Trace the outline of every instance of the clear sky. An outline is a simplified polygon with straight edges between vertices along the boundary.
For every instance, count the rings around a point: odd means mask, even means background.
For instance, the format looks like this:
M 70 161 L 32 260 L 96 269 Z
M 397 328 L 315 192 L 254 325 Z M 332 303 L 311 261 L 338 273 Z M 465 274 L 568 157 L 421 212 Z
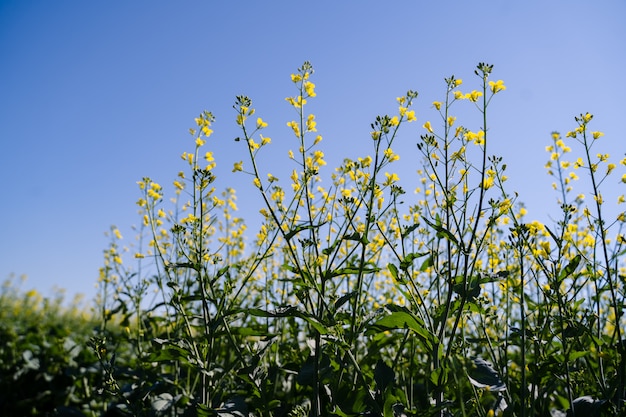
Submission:
M 283 162 L 293 137 L 285 123 L 294 117 L 284 98 L 295 93 L 289 77 L 306 59 L 314 63 L 317 97 L 311 101 L 329 170 L 345 157 L 366 156 L 371 150 L 370 125 L 376 115 L 397 112 L 396 98 L 411 88 L 421 93 L 415 106 L 418 122 L 407 126 L 395 150 L 402 157 L 397 166 L 401 178 L 409 184 L 420 162 L 416 145 L 424 120 L 437 121 L 431 102 L 444 98 L 444 77 L 454 74 L 468 90 L 479 86 L 473 70 L 481 60 L 494 65 L 493 79 L 503 79 L 508 89 L 496 97 L 491 110 L 491 151 L 506 159 L 512 191 L 517 191 L 529 210 L 529 217 L 543 219 L 557 208 L 544 167 L 552 130 L 566 132 L 575 128 L 574 116 L 587 111 L 595 114 L 592 127 L 605 133 L 597 149 L 619 160 L 626 150 L 624 127 L 626 87 L 626 1 L 588 1 L 566 0 L 488 1 L 206 1 L 132 1 L 0 0 L 0 279 L 27 274 L 26 286 L 46 293 L 58 287 L 92 296 L 107 239 L 104 234 L 114 223 L 132 243 L 131 225 L 139 223 L 135 201 L 140 197 L 136 182 L 146 175 L 167 187 L 184 166 L 178 155 L 194 148 L 188 130 L 201 110 L 211 110 L 217 119 L 208 149 L 216 152 L 218 188 L 233 187 L 238 190 L 241 215 L 258 212 L 259 201 L 253 198 L 249 177 L 231 173 L 233 162 L 243 159 L 243 147 L 233 141 L 237 133 L 232 106 L 238 93 L 252 97 L 258 115 L 270 124 L 267 131 L 276 148 L 261 155 L 268 167 L 274 159 Z M 616 193 L 624 193 L 618 184 L 622 171 L 605 185 Z

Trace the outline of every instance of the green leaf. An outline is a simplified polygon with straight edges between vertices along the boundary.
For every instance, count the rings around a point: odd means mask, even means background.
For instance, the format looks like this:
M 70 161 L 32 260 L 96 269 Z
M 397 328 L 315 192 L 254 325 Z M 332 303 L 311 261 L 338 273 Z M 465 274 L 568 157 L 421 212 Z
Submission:
M 429 256 L 422 264 L 420 267 L 420 272 L 425 272 L 426 270 L 434 265 L 434 261 L 432 256 Z
M 395 329 L 408 329 L 413 331 L 416 335 L 424 344 L 427 348 L 432 349 L 433 345 L 438 342 L 436 336 L 429 331 L 422 320 L 405 307 L 390 304 L 385 307 L 392 313 L 383 317 L 369 326 L 366 335 L 369 335 Z
M 414 260 L 420 257 L 422 257 L 429 254 L 429 252 L 425 252 L 427 253 L 408 253 L 400 263 L 400 268 L 405 271 L 407 271 L 410 266 L 412 265 L 413 261 Z
M 286 306 L 282 308 L 272 311 L 263 310 L 258 308 L 244 309 L 247 314 L 258 317 L 269 317 L 273 318 L 286 317 L 293 317 L 300 318 L 306 321 L 320 334 L 327 334 L 328 331 L 325 325 L 309 313 L 298 310 L 295 306 Z
M 442 226 L 440 217 L 437 215 L 436 223 L 430 222 L 427 218 L 423 217 L 424 221 L 436 231 L 436 236 L 439 238 L 444 238 L 450 241 L 456 245 L 458 245 L 458 242 L 455 236 L 447 229 Z
M 394 279 L 399 282 L 403 283 L 403 280 L 400 279 L 398 275 L 398 270 L 396 266 L 394 264 L 390 263 L 387 266 L 388 269 Z
M 578 254 L 569 262 L 567 266 L 560 271 L 558 279 L 559 283 L 561 282 L 575 272 L 579 264 L 581 259 L 581 255 L 579 254 Z

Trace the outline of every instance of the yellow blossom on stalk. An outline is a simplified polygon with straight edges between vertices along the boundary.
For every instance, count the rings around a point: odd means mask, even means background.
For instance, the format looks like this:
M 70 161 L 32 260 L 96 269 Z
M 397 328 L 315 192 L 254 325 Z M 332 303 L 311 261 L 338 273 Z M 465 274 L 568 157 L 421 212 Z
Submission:
M 299 126 L 296 121 L 292 121 L 287 123 L 287 126 L 291 127 L 296 137 L 300 138 L 300 131 Z
M 607 170 L 606 174 L 608 175 L 615 169 L 616 165 L 613 163 L 609 163 L 607 166 Z
M 260 144 L 256 143 L 251 137 L 249 140 L 248 138 L 248 142 L 249 148 L 253 151 L 255 151 L 260 148 Z
M 626 202 L 626 197 L 624 195 L 620 195 L 618 198 L 617 204 L 621 204 Z
M 494 183 L 494 178 L 491 176 L 489 176 L 485 178 L 482 185 L 484 190 L 486 190 L 492 187 Z
M 406 98 L 405 96 L 401 96 L 396 98 L 397 102 L 401 105 L 404 105 L 405 101 L 406 103 Z
M 296 97 L 298 98 L 291 97 L 287 97 L 285 100 L 289 102 L 289 104 L 296 108 L 300 108 L 305 105 L 307 101 L 301 96 Z
M 408 109 L 407 108 L 407 107 L 400 106 L 399 108 L 399 112 L 400 116 L 404 117 Z
M 359 157 L 358 160 L 362 168 L 370 167 L 372 160 L 371 156 L 368 156 L 364 158 Z
M 426 121 L 423 126 L 430 134 L 434 133 L 433 129 L 432 128 L 431 123 L 428 121 Z
M 453 116 L 449 116 L 447 119 L 448 126 L 452 127 L 454 123 L 456 119 L 457 118 Z
M 397 126 L 399 124 L 399 120 L 397 116 L 393 116 L 390 120 L 389 122 L 391 126 Z
M 409 122 L 409 123 L 417 120 L 416 116 L 415 115 L 415 111 L 413 110 L 411 110 L 406 112 L 407 122 Z
M 294 154 L 292 150 L 289 150 L 288 153 L 288 155 L 290 159 L 294 159 Z
M 315 84 L 311 82 L 307 81 L 304 83 L 304 87 L 306 94 L 310 97 L 315 97 L 316 95 L 315 90 L 314 92 L 315 86 Z
M 580 156 L 575 162 L 573 167 L 577 169 L 584 166 L 584 162 Z
M 626 174 L 624 174 L 621 178 L 621 182 L 626 183 Z
M 259 117 L 258 119 L 257 117 L 257 124 L 256 124 L 258 129 L 260 129 L 264 128 L 268 126 L 268 124 L 262 120 L 263 119 Z
M 322 151 L 318 150 L 314 152 L 313 157 L 313 161 L 319 165 L 321 166 L 326 165 L 326 162 L 323 160 L 324 154 Z
M 603 199 L 601 194 L 597 194 L 599 195 L 594 195 L 594 200 L 600 205 L 604 204 L 603 203 Z
M 458 91 L 455 91 L 454 94 L 454 98 L 458 100 L 464 99 L 465 97 L 462 92 Z
M 396 173 L 390 174 L 386 172 L 385 173 L 386 180 L 383 184 L 383 185 L 388 186 L 398 181 L 399 179 L 398 175 Z
M 594 131 L 593 133 L 592 131 L 592 135 L 594 140 L 599 138 L 600 137 L 604 136 L 604 133 L 598 131 Z
M 262 189 L 262 186 L 259 178 L 257 177 L 255 177 L 253 181 L 254 184 L 257 188 Z
M 316 128 L 315 116 L 313 114 L 309 114 L 306 122 L 307 131 L 311 132 L 315 132 L 317 131 Z
M 210 163 L 210 162 L 214 162 L 213 152 L 206 152 L 204 157 L 206 161 Z
M 456 79 L 455 82 L 455 87 L 457 87 L 461 85 L 462 83 L 462 79 Z
M 197 139 L 196 137 L 195 143 L 197 147 L 201 147 L 202 146 L 206 143 L 206 141 L 198 137 Z
M 387 157 L 390 162 L 393 162 L 400 159 L 399 155 L 393 153 L 392 149 L 391 148 L 387 148 L 384 152 L 384 156 Z
M 291 78 L 292 82 L 296 83 L 301 81 L 302 80 L 302 76 L 299 74 L 291 74 Z
M 503 80 L 498 80 L 497 82 L 491 81 L 488 83 L 493 94 L 506 89 L 506 87 L 505 85 L 504 87 Z
M 190 153 L 184 152 L 183 153 L 180 158 L 186 161 L 190 164 L 193 164 L 194 155 Z
M 260 135 L 261 139 L 261 146 L 266 145 L 272 142 L 270 137 L 265 137 L 262 135 Z
M 593 117 L 593 115 L 587 112 L 584 116 L 583 114 L 583 119 L 584 123 L 588 123 Z
M 434 101 L 432 104 L 438 111 L 442 109 L 441 108 L 442 103 L 438 101 Z
M 113 228 L 113 233 L 116 238 L 122 240 L 120 239 L 124 239 L 123 238 L 119 230 L 120 229 L 115 228 L 114 230 Z
M 240 162 L 235 162 L 233 168 L 232 172 L 236 172 L 244 170 L 243 169 L 243 161 L 238 161 Z
M 317 135 L 315 139 L 313 144 L 316 145 L 320 142 L 322 141 L 322 137 L 321 135 Z
M 621 213 L 617 216 L 617 220 L 621 222 L 625 222 L 626 220 L 626 213 L 624 212 Z
M 483 95 L 482 92 L 476 91 L 478 90 L 473 90 L 472 92 L 465 94 L 465 98 L 468 99 L 473 102 L 476 102 L 480 96 L 481 97 Z

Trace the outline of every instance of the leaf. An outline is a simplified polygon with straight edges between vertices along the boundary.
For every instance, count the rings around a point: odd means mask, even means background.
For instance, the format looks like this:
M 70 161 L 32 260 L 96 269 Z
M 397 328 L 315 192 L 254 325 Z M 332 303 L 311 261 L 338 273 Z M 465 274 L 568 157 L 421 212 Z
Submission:
M 429 254 L 429 252 L 425 252 L 427 253 L 408 253 L 400 263 L 400 268 L 405 271 L 407 271 L 410 266 L 412 265 L 413 261 L 413 260 L 418 258 Z
M 422 264 L 420 267 L 420 272 L 425 272 L 426 270 L 434 265 L 434 261 L 432 256 L 429 256 Z
M 491 391 L 497 392 L 506 390 L 506 386 L 500 378 L 497 372 L 490 363 L 480 358 L 474 358 L 473 363 L 468 372 L 468 377 L 471 384 L 479 388 L 485 388 Z
M 404 239 L 412 232 L 419 227 L 419 223 L 414 223 L 414 224 L 404 229 L 401 233 L 401 238 Z
M 345 304 L 349 300 L 357 295 L 357 291 L 353 291 L 351 292 L 346 294 L 339 298 L 334 304 L 335 311 Z
M 167 393 L 161 393 L 151 401 L 151 406 L 153 410 L 157 412 L 161 412 L 165 411 L 170 408 L 173 404 L 174 398 L 171 394 Z
M 272 311 L 268 311 L 257 308 L 254 308 L 242 310 L 253 316 L 260 317 L 269 317 L 273 318 L 286 317 L 295 317 L 303 319 L 309 323 L 319 334 L 327 334 L 328 332 L 327 328 L 316 318 L 309 313 L 298 310 L 295 306 L 286 306 L 282 308 Z
M 393 278 L 397 281 L 401 283 L 405 282 L 399 278 L 398 274 L 398 270 L 396 266 L 394 264 L 390 263 L 387 266 L 387 267 Z
M 304 230 L 310 230 L 319 228 L 325 224 L 327 222 L 323 222 L 322 224 L 316 225 L 308 224 L 310 225 L 303 225 L 297 226 L 292 230 L 288 232 L 285 236 L 285 241 L 290 241 L 295 235 Z
M 392 312 L 369 326 L 366 335 L 397 329 L 409 329 L 413 331 L 424 344 L 427 348 L 432 349 L 434 343 L 438 343 L 438 339 L 425 326 L 422 320 L 405 307 L 390 304 L 385 307 Z
M 374 381 L 375 379 L 377 389 L 381 392 L 385 391 L 385 390 L 390 384 L 394 382 L 395 378 L 395 373 L 392 368 L 387 365 L 380 359 L 379 359 L 376 364 L 374 372 Z
M 424 221 L 436 231 L 436 236 L 439 238 L 445 238 L 450 241 L 456 245 L 458 245 L 458 242 L 455 236 L 448 230 L 442 226 L 440 217 L 437 215 L 436 223 L 430 222 L 427 218 L 423 217 Z
M 247 406 L 244 399 L 240 397 L 236 397 L 227 401 L 222 408 L 215 410 L 218 416 L 223 417 L 248 417 L 248 411 Z
M 560 271 L 558 279 L 560 284 L 560 282 L 561 282 L 575 272 L 579 264 L 581 259 L 581 255 L 577 254 L 568 264 L 567 266 Z

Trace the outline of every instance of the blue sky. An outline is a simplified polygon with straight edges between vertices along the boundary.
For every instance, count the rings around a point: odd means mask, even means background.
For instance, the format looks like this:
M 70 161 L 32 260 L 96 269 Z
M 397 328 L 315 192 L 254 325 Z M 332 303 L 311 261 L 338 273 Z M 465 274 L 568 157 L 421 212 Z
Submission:
M 494 100 L 491 112 L 491 153 L 500 154 L 508 164 L 511 191 L 517 191 L 529 210 L 529 218 L 544 219 L 557 208 L 544 168 L 551 131 L 567 132 L 575 127 L 574 116 L 587 111 L 595 114 L 592 127 L 605 133 L 597 149 L 621 160 L 626 149 L 623 133 L 626 62 L 624 50 L 626 5 L 623 1 L 359 1 L 273 2 L 149 1 L 0 1 L 0 178 L 3 187 L 0 208 L 0 281 L 12 274 L 29 276 L 25 286 L 47 293 L 56 287 L 92 296 L 107 239 L 104 234 L 114 223 L 132 243 L 131 225 L 139 223 L 135 201 L 140 197 L 136 182 L 146 175 L 167 186 L 184 166 L 178 155 L 194 148 L 187 131 L 201 110 L 211 110 L 217 118 L 208 148 L 216 153 L 218 188 L 237 188 L 242 217 L 259 209 L 248 177 L 231 173 L 233 162 L 243 159 L 243 147 L 232 140 L 237 134 L 232 107 L 236 94 L 250 95 L 259 114 L 266 122 L 276 150 L 264 154 L 266 168 L 281 160 L 293 137 L 285 123 L 294 117 L 284 98 L 294 93 L 289 75 L 307 59 L 314 64 L 317 96 L 310 104 L 315 113 L 329 170 L 345 157 L 365 156 L 371 150 L 370 125 L 376 115 L 397 112 L 395 98 L 412 88 L 421 94 L 414 108 L 419 122 L 407 127 L 394 149 L 401 157 L 398 174 L 410 185 L 420 160 L 415 146 L 425 120 L 437 121 L 431 102 L 444 97 L 443 78 L 455 74 L 467 91 L 478 86 L 473 70 L 481 60 L 494 65 L 493 79 L 504 79 L 507 89 Z M 605 184 L 609 193 L 623 193 L 621 173 Z

